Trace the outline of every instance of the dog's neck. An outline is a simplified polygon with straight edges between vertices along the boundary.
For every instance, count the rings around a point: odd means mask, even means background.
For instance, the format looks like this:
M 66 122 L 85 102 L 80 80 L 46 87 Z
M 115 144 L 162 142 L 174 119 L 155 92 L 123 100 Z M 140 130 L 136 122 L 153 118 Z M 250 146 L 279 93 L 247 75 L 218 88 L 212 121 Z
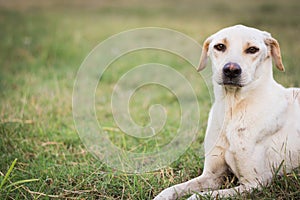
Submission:
M 226 102 L 227 102 L 227 105 L 231 105 L 233 106 L 239 104 L 244 99 L 248 97 L 247 93 L 243 91 L 245 89 L 241 87 L 227 86 L 223 86 L 221 87 L 222 93 L 221 92 L 222 96 L 221 98 Z

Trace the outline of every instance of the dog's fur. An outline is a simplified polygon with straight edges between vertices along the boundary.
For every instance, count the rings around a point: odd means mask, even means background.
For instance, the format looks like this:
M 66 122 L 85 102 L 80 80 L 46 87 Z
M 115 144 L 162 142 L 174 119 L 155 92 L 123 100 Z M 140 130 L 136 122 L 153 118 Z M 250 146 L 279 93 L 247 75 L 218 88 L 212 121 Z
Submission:
M 245 191 L 250 191 L 254 188 L 258 188 L 269 183 L 273 176 L 275 170 L 279 169 L 279 174 L 284 171 L 289 172 L 294 168 L 299 166 L 300 150 L 300 89 L 294 88 L 287 89 L 274 81 L 272 71 L 272 57 L 276 67 L 283 72 L 284 68 L 281 58 L 279 44 L 269 33 L 241 25 L 223 29 L 208 38 L 204 43 L 200 63 L 199 70 L 205 68 L 208 57 L 212 60 L 213 81 L 215 100 L 210 112 L 204 145 L 205 149 L 205 160 L 203 174 L 189 181 L 173 186 L 162 191 L 155 199 L 175 199 L 188 194 L 194 194 L 189 199 L 197 199 L 197 195 L 209 194 L 213 196 L 227 197 Z M 218 190 L 225 175 L 230 171 L 239 179 L 239 186 L 229 189 Z M 229 78 L 224 75 L 224 66 L 229 63 L 234 63 L 241 67 L 241 74 L 236 78 Z

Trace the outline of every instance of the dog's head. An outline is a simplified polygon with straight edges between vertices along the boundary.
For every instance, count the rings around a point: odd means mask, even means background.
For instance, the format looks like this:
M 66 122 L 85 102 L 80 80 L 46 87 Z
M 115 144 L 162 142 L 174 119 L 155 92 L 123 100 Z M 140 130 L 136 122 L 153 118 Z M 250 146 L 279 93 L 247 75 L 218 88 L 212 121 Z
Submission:
M 278 43 L 269 33 L 241 25 L 238 25 L 223 29 L 206 39 L 204 43 L 198 71 L 202 70 L 206 65 L 208 57 L 211 58 L 213 71 L 213 80 L 220 85 L 229 85 L 235 87 L 242 87 L 247 85 L 258 78 L 262 75 L 260 67 L 265 67 L 265 63 L 272 65 L 272 57 L 276 66 L 279 70 L 284 71 L 284 67 L 282 63 L 279 45 Z

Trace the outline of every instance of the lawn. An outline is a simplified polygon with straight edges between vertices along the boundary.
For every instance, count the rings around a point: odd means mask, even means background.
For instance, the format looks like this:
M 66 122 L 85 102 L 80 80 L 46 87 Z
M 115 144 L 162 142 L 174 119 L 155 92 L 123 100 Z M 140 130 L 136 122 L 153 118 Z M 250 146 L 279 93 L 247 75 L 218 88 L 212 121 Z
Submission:
M 147 63 L 158 63 L 170 66 L 186 77 L 195 90 L 200 110 L 200 120 L 196 137 L 185 152 L 169 165 L 162 168 L 140 173 L 125 173 L 110 166 L 90 153 L 80 138 L 75 127 L 72 110 L 72 102 L 73 88 L 78 70 L 86 57 L 96 45 L 110 37 L 121 32 L 136 28 L 149 27 L 158 27 L 176 30 L 192 38 L 201 44 L 207 36 L 224 27 L 236 24 L 244 24 L 268 31 L 280 42 L 286 73 L 279 72 L 274 68 L 275 79 L 286 87 L 300 87 L 299 75 L 300 71 L 300 13 L 300 4 L 298 0 L 252 1 L 220 1 L 216 0 L 204 1 L 189 0 L 143 1 L 135 0 L 123 1 L 78 1 L 58 1 L 13 0 L 0 2 L 0 149 L 1 153 L 0 166 L 0 199 L 151 199 L 164 188 L 190 179 L 201 174 L 204 162 L 202 145 L 211 98 L 205 83 L 190 63 L 174 54 L 159 50 L 147 49 L 131 52 L 115 60 L 104 74 L 95 92 L 95 108 L 98 121 L 113 144 L 129 152 L 142 153 L 152 152 L 165 146 L 175 137 L 179 125 L 181 111 L 173 92 L 150 84 L 140 87 L 132 97 L 129 106 L 133 120 L 138 124 L 146 126 L 149 122 L 148 109 L 155 104 L 162 104 L 168 113 L 165 125 L 160 133 L 153 138 L 137 138 L 127 135 L 118 128 L 110 109 L 111 96 L 114 86 L 123 74 L 137 66 Z M 300 171 L 296 171 L 275 178 L 270 186 L 236 198 L 241 199 L 300 199 Z M 234 177 L 228 177 L 223 188 L 230 187 L 237 182 Z

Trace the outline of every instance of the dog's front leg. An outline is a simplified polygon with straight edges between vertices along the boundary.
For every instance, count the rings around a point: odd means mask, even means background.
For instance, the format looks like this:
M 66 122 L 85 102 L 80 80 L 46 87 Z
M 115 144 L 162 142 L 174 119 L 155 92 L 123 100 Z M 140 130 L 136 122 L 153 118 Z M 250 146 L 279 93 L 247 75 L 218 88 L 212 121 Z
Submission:
M 222 182 L 222 178 L 227 169 L 223 155 L 223 151 L 220 147 L 215 147 L 205 159 L 204 171 L 202 175 L 198 177 L 183 183 L 175 185 L 164 190 L 157 196 L 156 195 L 155 200 L 167 200 L 176 199 L 189 194 L 198 193 L 210 189 L 215 190 L 213 189 L 218 189 Z
M 165 189 L 158 195 L 153 199 L 156 200 L 171 200 L 179 198 L 185 195 L 187 195 L 193 193 L 193 192 L 201 190 L 201 188 L 210 182 L 210 177 L 207 175 L 203 174 L 203 175 L 183 183 L 175 185 L 171 187 Z
M 202 174 L 202 175 L 198 177 L 183 183 L 175 185 L 164 190 L 158 195 L 153 199 L 156 200 L 171 200 L 179 198 L 185 195 L 191 194 L 195 192 L 199 192 L 204 189 L 202 188 L 207 188 L 209 187 L 209 183 L 211 183 L 214 179 L 208 175 L 206 174 Z
M 226 146 L 225 142 L 222 136 L 220 137 L 221 126 L 218 120 L 212 120 L 221 115 L 219 113 L 214 105 L 209 116 L 208 125 L 205 138 L 205 156 L 204 169 L 202 175 L 186 182 L 179 184 L 173 186 L 165 189 L 159 195 L 155 197 L 155 200 L 169 200 L 176 199 L 188 194 L 197 193 L 211 189 L 218 189 L 222 182 L 223 175 L 227 172 L 227 166 L 225 160 L 225 151 L 224 147 Z

